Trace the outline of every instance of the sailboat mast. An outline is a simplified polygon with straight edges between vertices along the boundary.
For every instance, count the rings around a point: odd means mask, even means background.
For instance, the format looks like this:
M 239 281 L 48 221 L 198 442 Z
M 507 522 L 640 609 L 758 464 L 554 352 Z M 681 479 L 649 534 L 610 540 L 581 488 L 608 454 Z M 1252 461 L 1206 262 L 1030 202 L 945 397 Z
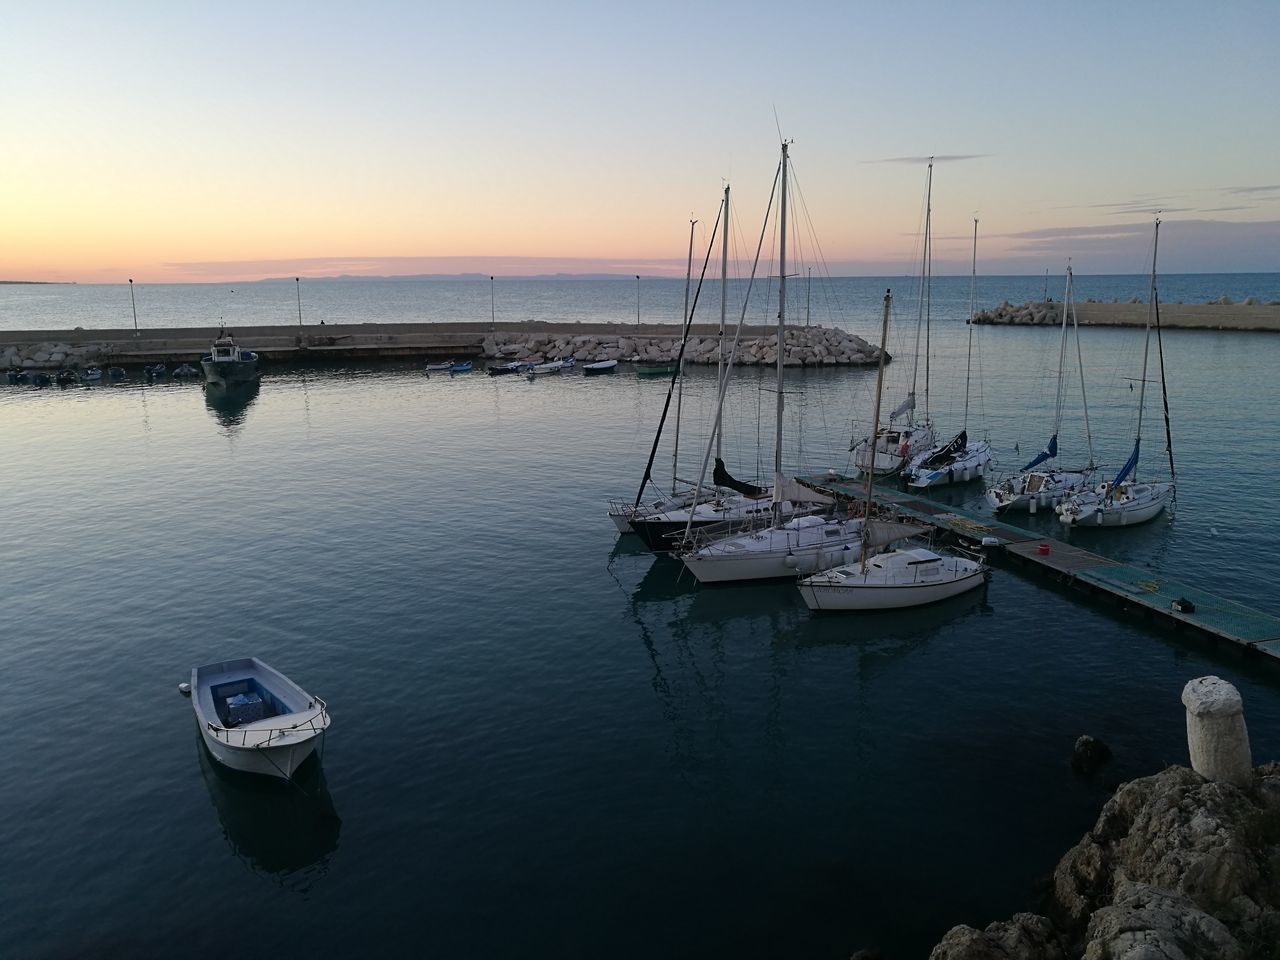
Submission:
M 729 231 L 730 186 L 726 184 L 724 189 L 723 208 L 724 225 L 722 235 L 721 293 L 719 331 L 718 338 L 718 383 L 725 377 L 724 337 L 728 297 L 727 286 L 727 276 Z M 721 434 L 717 423 L 715 452 L 717 459 L 721 458 Z
M 780 206 L 779 281 L 779 305 L 777 331 L 776 400 L 775 455 L 775 482 L 782 476 L 782 436 L 784 413 L 783 377 L 785 350 L 786 274 L 786 242 L 788 187 L 788 141 L 782 143 L 782 168 Z M 780 513 L 780 503 L 775 498 L 774 513 Z
M 970 396 L 970 383 L 974 319 L 975 313 L 976 285 L 976 251 L 978 231 L 978 218 L 974 218 L 974 230 L 971 275 L 970 308 L 968 340 L 968 351 L 966 371 L 966 386 L 964 412 L 962 424 L 962 429 L 967 430 L 967 420 Z
M 1073 272 L 1068 265 L 1068 281 L 1066 302 L 1064 306 L 1064 315 L 1069 309 L 1075 337 L 1082 398 L 1082 404 L 1086 433 L 1087 446 L 1089 455 L 1088 468 L 1093 468 L 1095 464 L 1095 457 L 1090 426 L 1085 385 L 1082 350 L 1074 302 L 1074 295 Z
M 931 195 L 932 159 L 931 157 L 928 167 L 926 193 L 926 218 L 925 239 L 922 245 L 921 283 L 920 287 L 912 373 L 912 382 L 909 397 L 911 401 L 907 422 L 909 426 L 914 424 L 915 419 L 914 414 L 916 390 L 917 390 L 921 340 L 921 333 L 925 323 L 925 292 L 926 288 L 925 277 L 928 260 L 928 251 L 927 244 L 930 200 Z M 926 375 L 926 397 L 927 395 L 927 373 Z
M 1156 288 L 1156 261 L 1158 249 L 1158 234 L 1160 222 L 1158 217 L 1155 221 L 1153 244 L 1153 252 L 1149 309 L 1145 333 L 1143 362 L 1139 394 L 1139 403 L 1135 449 L 1135 455 L 1141 440 L 1147 372 L 1148 368 L 1150 334 L 1155 307 L 1154 303 Z
M 931 188 L 933 161 L 932 156 L 929 163 L 926 208 L 925 235 L 924 246 L 925 256 L 924 285 L 925 368 L 924 391 L 924 401 L 925 421 L 930 422 L 929 398 L 931 337 L 931 256 L 932 233 L 931 228 Z
M 871 436 L 871 449 L 875 451 L 878 440 L 878 431 L 885 362 L 885 356 L 891 299 L 891 290 L 886 290 L 883 303 L 882 335 L 877 377 L 876 398 L 873 409 L 873 428 Z M 867 552 L 867 535 L 872 514 L 874 470 L 867 470 L 866 504 L 863 522 L 863 546 L 860 557 L 860 572 L 865 572 Z
M 1070 264 L 1068 264 L 1062 308 L 1062 317 L 1060 335 L 1060 343 L 1059 362 L 1057 374 L 1057 386 L 1055 398 L 1055 412 L 1053 426 L 1053 437 L 1060 433 L 1062 415 L 1064 407 L 1064 377 L 1068 330 L 1072 283 L 1072 276 Z
M 678 362 L 676 420 L 673 449 L 672 496 L 676 495 L 677 488 L 679 437 L 682 403 L 683 371 L 683 351 Z M 694 230 L 697 221 L 691 218 L 687 267 L 683 322 L 687 333 L 690 317 L 689 308 Z
M 1161 376 L 1162 399 L 1166 439 L 1166 448 L 1170 469 L 1171 480 L 1176 480 L 1176 472 L 1173 459 L 1171 430 L 1163 353 L 1161 326 L 1159 316 L 1158 293 L 1156 286 L 1156 276 L 1153 268 L 1151 295 L 1152 307 L 1154 315 L 1157 336 L 1158 354 Z

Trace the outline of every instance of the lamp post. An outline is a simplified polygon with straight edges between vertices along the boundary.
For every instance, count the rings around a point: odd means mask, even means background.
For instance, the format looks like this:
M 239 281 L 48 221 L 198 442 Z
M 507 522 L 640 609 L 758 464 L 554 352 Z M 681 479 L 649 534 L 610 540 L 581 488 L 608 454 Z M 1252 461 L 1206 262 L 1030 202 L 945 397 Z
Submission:
M 297 294 L 298 313 L 299 325 L 301 328 L 303 324 L 300 300 L 300 277 L 295 277 L 295 282 Z
M 129 285 L 135 330 L 135 337 L 140 336 L 138 325 L 136 309 L 136 301 L 133 290 L 133 281 L 130 277 L 128 281 Z
M 637 329 L 640 325 L 640 276 L 636 275 L 637 287 L 636 300 L 637 308 Z
M 496 323 L 496 313 L 494 295 L 494 276 L 490 275 L 491 287 L 491 323 L 490 332 L 494 332 Z

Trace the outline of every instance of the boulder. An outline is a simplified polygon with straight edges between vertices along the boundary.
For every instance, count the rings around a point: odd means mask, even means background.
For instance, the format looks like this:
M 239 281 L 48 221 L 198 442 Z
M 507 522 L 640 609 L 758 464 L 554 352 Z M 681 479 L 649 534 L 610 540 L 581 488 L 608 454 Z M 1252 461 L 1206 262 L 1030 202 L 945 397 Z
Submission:
M 1111 759 L 1112 754 L 1109 748 L 1102 742 L 1088 735 L 1082 735 L 1075 741 L 1071 761 L 1072 769 L 1083 775 L 1090 775 Z
M 1067 956 L 1050 921 L 1045 917 L 1029 913 L 1018 913 L 1010 921 L 993 923 L 981 931 L 963 925 L 952 928 L 929 955 L 929 960 L 1067 960 Z

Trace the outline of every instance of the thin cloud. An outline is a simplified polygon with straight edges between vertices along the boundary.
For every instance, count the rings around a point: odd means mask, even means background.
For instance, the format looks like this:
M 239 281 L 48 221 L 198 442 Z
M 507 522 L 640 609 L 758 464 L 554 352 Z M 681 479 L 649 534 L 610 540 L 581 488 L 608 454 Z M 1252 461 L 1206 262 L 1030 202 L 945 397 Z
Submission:
M 1262 193 L 1276 193 L 1280 192 L 1280 184 L 1273 184 L 1271 185 L 1261 185 L 1229 187 L 1220 188 L 1222 192 L 1235 195 Z

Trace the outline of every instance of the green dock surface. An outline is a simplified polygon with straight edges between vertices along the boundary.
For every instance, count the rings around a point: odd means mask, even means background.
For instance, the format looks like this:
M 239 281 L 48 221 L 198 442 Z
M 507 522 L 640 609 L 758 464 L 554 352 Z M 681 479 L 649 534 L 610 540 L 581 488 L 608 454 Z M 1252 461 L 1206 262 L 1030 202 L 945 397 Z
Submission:
M 876 503 L 964 539 L 980 543 L 985 538 L 994 538 L 1005 555 L 1095 593 L 1110 596 L 1123 605 L 1161 619 L 1174 628 L 1189 628 L 1280 659 L 1280 618 L 1170 579 L 1151 570 L 1120 563 L 1065 542 L 1009 524 L 994 517 L 947 505 L 886 486 L 874 489 Z M 836 473 L 798 478 L 800 482 L 845 502 L 866 498 L 866 481 Z M 1193 609 L 1183 613 L 1173 608 L 1175 601 L 1189 603 Z

